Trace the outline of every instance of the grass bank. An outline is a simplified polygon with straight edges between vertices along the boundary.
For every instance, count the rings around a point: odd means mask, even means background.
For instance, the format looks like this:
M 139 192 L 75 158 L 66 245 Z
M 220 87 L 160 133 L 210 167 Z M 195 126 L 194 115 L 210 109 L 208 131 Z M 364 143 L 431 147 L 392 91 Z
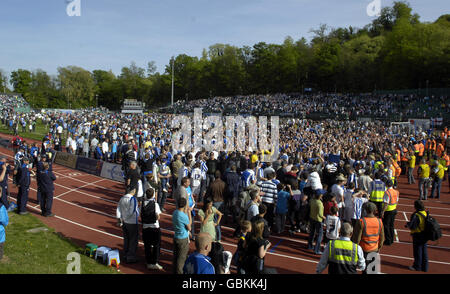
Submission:
M 51 228 L 47 226 L 36 217 L 31 214 L 25 215 L 19 215 L 13 212 L 9 213 L 10 222 L 6 229 L 6 239 L 3 258 L 0 262 L 0 274 L 66 274 L 68 265 L 74 260 L 67 260 L 68 253 L 75 252 L 80 253 L 80 274 L 111 274 L 118 273 L 116 269 L 108 267 L 83 254 L 84 249 L 74 244 L 69 240 L 61 236 Z

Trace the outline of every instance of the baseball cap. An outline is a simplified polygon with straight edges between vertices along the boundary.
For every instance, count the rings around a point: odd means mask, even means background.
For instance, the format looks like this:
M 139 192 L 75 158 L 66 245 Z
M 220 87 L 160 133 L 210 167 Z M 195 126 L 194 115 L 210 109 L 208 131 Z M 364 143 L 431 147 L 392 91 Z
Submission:
M 327 193 L 327 191 L 323 189 L 319 189 L 315 191 L 316 195 L 323 195 Z

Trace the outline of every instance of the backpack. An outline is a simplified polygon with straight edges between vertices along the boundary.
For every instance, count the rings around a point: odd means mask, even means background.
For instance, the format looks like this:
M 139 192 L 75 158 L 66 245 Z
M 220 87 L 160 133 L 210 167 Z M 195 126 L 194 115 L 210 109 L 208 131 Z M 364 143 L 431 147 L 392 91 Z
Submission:
M 436 241 L 442 237 L 442 234 L 441 229 L 439 224 L 435 218 L 431 217 L 429 212 L 427 212 L 427 216 L 425 219 L 425 223 L 424 236 L 426 240 L 432 241 Z
M 141 215 L 142 222 L 145 224 L 152 224 L 156 223 L 157 219 L 156 210 L 156 205 L 155 201 L 147 201 L 149 202 L 145 205 L 143 205 Z

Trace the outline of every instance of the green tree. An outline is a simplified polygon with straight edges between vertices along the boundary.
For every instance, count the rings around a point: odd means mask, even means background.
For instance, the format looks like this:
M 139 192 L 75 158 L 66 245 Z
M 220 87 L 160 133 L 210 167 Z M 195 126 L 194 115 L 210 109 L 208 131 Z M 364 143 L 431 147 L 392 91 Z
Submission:
M 62 95 L 66 100 L 66 105 L 70 108 L 78 108 L 91 106 L 95 106 L 95 102 L 94 98 L 96 90 L 96 85 L 92 76 L 90 72 L 79 67 L 73 66 L 69 66 L 67 67 L 58 67 L 58 73 L 59 89 Z

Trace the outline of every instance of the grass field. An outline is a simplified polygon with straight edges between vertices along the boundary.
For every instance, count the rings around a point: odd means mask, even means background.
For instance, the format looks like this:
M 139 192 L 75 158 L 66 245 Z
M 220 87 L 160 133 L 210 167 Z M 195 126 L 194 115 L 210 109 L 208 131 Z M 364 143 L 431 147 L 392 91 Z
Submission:
M 19 215 L 13 212 L 9 212 L 9 224 L 6 228 L 6 239 L 3 258 L 0 262 L 0 274 L 66 274 L 68 265 L 74 260 L 67 260 L 68 253 L 75 252 L 80 253 L 80 274 L 110 274 L 119 273 L 115 268 L 111 268 L 96 261 L 93 258 L 83 255 L 83 249 L 74 244 L 68 239 L 58 234 L 51 228 L 47 226 L 36 217 L 30 214 L 26 215 Z M 29 230 L 38 228 L 37 232 L 30 232 Z
M 28 131 L 28 127 L 27 125 L 27 130 L 26 132 L 22 132 L 22 128 L 23 127 L 19 126 L 19 135 L 25 139 L 27 138 L 42 141 L 43 137 L 48 133 L 48 129 L 41 119 L 38 119 L 38 120 L 36 124 L 36 128 L 35 132 L 30 132 Z M 9 130 L 8 127 L 0 123 L 0 132 L 2 133 L 14 135 L 14 132 Z

